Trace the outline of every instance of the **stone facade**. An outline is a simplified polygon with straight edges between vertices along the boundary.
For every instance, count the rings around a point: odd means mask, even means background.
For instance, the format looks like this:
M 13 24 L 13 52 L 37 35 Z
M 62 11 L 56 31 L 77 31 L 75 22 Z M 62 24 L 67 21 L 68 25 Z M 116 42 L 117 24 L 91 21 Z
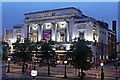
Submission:
M 102 21 L 99 21 L 92 18 L 84 15 L 80 10 L 73 7 L 67 7 L 69 8 L 64 8 L 60 9 L 50 10 L 37 12 L 27 13 L 25 14 L 25 18 L 24 20 L 25 24 L 20 27 L 18 26 L 13 28 L 13 42 L 16 42 L 19 38 L 20 42 L 24 42 L 24 39 L 28 39 L 32 42 L 37 42 L 43 40 L 48 41 L 50 40 L 60 42 L 64 48 L 63 52 L 64 51 L 68 50 L 72 41 L 75 37 L 81 37 L 85 39 L 86 40 L 90 41 L 92 43 L 91 47 L 94 54 L 93 60 L 96 61 L 97 59 L 101 59 L 101 54 L 103 54 L 103 58 L 107 60 L 109 58 L 108 49 L 108 35 L 109 33 L 113 33 L 112 31 L 108 29 L 108 24 Z M 59 52 L 59 50 L 56 50 L 56 52 Z M 102 50 L 102 46 L 103 48 L 105 50 Z M 18 31 L 18 33 L 15 32 Z M 114 34 L 115 36 L 117 35 L 115 34 Z

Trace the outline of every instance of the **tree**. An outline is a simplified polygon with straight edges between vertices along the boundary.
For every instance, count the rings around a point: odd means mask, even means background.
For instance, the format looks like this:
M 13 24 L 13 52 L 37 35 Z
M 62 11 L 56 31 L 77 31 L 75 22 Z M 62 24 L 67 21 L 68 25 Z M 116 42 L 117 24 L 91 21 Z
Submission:
M 81 69 L 81 76 L 80 76 L 80 72 L 77 74 L 79 74 L 78 77 L 79 75 L 81 79 L 82 80 L 83 80 L 83 74 L 84 76 L 83 70 L 87 70 L 91 68 L 90 60 L 91 60 L 92 55 L 92 51 L 90 47 L 87 46 L 90 44 L 89 42 L 84 40 L 85 39 L 79 38 L 75 38 L 74 42 L 73 40 L 71 47 L 70 45 L 70 52 L 71 50 L 70 57 L 72 58 L 71 61 L 71 66 L 72 64 L 74 68 Z
M 28 41 L 23 42 L 25 43 L 21 43 L 17 42 L 13 44 L 14 48 L 14 61 L 19 62 L 23 62 L 22 65 L 22 70 L 23 74 L 25 70 L 24 71 L 25 67 L 24 69 L 25 66 L 25 63 L 29 61 L 31 61 L 31 54 L 32 50 L 31 52 L 32 48 L 30 47 L 32 47 L 30 42 Z
M 51 45 L 49 41 L 49 43 L 45 42 L 44 41 L 41 45 L 41 50 L 40 48 L 41 54 L 42 54 L 44 59 L 47 61 L 48 69 L 48 75 L 50 75 L 50 61 L 54 58 L 55 54 L 54 50 L 53 50 Z
M 7 60 L 8 56 L 7 58 L 9 51 L 10 53 L 10 48 L 8 43 L 6 42 L 2 42 L 2 52 L 3 50 L 2 59 L 3 61 L 7 61 Z

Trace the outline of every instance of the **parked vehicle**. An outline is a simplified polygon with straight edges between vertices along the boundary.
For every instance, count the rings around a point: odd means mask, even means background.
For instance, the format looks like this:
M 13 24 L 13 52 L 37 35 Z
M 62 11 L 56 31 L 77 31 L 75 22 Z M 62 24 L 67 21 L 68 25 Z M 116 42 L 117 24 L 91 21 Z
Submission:
M 119 66 L 120 66 L 120 61 L 117 61 L 116 65 Z
M 114 65 L 115 66 L 120 66 L 120 61 L 116 61 Z

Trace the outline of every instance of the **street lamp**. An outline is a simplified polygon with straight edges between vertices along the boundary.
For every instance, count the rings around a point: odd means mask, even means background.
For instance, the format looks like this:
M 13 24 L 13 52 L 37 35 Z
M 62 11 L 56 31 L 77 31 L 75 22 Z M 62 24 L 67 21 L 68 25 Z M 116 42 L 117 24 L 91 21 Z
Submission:
M 33 54 L 32 58 L 33 68 L 35 71 L 36 67 L 36 54 Z
M 103 69 L 104 63 L 102 63 L 104 62 L 100 63 L 101 69 L 101 80 L 104 80 L 104 74 Z
M 116 80 L 117 80 L 117 64 L 114 64 L 116 71 L 116 78 L 115 76 Z
M 34 80 L 37 75 L 37 70 L 32 69 L 34 70 L 31 71 L 31 76 L 32 76 Z
M 65 61 L 64 60 L 65 68 L 64 78 L 67 78 L 66 69 L 66 67 L 67 61 Z
M 8 58 L 8 68 L 7 73 L 11 72 L 10 71 L 10 62 L 11 58 Z
M 97 62 L 97 40 L 95 40 L 96 51 L 95 58 L 95 62 L 96 70 L 98 65 Z

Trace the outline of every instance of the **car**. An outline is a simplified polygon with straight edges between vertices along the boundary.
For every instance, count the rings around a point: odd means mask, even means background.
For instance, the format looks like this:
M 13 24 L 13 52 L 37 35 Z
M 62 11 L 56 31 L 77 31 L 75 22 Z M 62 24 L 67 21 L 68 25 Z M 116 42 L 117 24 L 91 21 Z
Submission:
M 120 66 L 120 61 L 116 61 L 114 64 L 115 67 Z
M 115 62 L 114 66 L 120 66 L 120 61 L 116 61 L 118 62 Z
M 120 66 L 120 61 L 118 61 L 117 64 L 117 66 Z

